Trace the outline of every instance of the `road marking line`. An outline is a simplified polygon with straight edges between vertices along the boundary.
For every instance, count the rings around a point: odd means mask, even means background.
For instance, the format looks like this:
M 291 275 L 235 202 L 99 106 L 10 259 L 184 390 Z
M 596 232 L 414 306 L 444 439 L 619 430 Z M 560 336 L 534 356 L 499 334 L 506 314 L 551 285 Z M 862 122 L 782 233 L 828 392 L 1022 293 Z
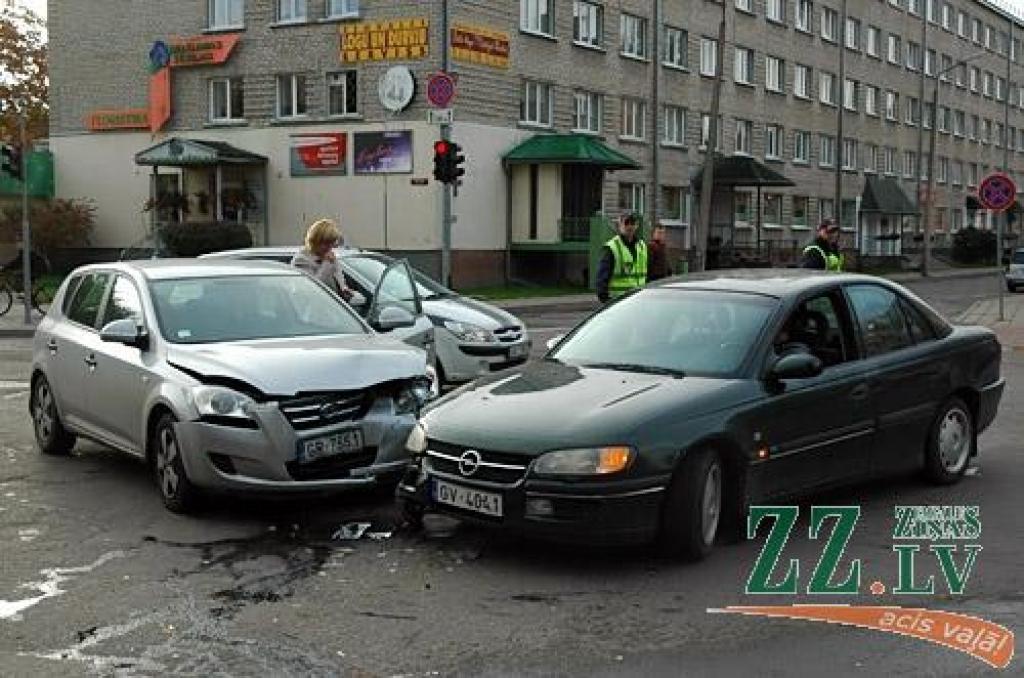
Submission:
M 11 389 L 25 389 L 29 388 L 30 384 L 28 381 L 0 381 L 0 389 L 8 390 Z

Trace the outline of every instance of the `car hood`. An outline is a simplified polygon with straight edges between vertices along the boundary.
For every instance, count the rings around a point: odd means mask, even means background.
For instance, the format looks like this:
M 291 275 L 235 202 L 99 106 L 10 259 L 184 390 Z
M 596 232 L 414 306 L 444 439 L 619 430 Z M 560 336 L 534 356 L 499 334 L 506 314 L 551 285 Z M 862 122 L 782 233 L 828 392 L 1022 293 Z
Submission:
M 748 396 L 750 386 L 746 381 L 693 377 L 677 378 L 666 376 L 577 367 L 551 361 L 540 361 L 516 370 L 493 375 L 458 390 L 436 402 L 425 414 L 428 436 L 438 441 L 500 451 L 517 452 L 534 455 L 556 448 L 635 442 L 640 431 L 661 417 L 694 418 L 735 404 Z
M 177 345 L 168 349 L 167 358 L 169 364 L 190 374 L 201 381 L 229 383 L 242 382 L 268 396 L 289 396 L 304 392 L 360 389 L 384 382 L 425 375 L 425 357 L 423 352 L 400 342 L 372 335 L 266 340 L 196 345 Z
M 522 326 L 522 322 L 517 318 L 509 313 L 497 307 L 468 297 L 456 296 L 423 299 L 423 311 L 432 318 L 472 324 L 487 330 L 492 330 L 514 326 Z

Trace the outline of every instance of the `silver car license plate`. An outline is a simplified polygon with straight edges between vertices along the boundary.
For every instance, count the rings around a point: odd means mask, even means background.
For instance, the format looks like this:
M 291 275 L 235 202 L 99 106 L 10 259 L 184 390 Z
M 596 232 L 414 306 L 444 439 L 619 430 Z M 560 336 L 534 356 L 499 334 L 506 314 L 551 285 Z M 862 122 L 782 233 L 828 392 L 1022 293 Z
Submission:
M 502 507 L 502 496 L 497 493 L 486 492 L 434 479 L 433 492 L 433 499 L 439 503 L 495 517 L 503 516 Z
M 300 443 L 299 458 L 301 462 L 306 463 L 342 454 L 361 451 L 364 447 L 363 430 L 356 428 L 338 431 L 325 436 L 305 440 Z

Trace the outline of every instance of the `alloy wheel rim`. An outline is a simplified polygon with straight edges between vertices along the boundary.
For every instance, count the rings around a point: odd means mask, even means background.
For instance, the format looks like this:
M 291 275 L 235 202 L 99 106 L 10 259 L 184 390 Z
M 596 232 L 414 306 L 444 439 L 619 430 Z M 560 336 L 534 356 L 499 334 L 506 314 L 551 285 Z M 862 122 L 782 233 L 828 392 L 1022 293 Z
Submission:
M 53 400 L 51 392 L 46 383 L 41 381 L 36 387 L 35 410 L 34 417 L 37 436 L 44 441 L 48 441 L 52 435 L 54 418 L 53 409 Z
M 946 413 L 940 425 L 938 437 L 939 454 L 943 465 L 946 471 L 954 473 L 959 471 L 966 461 L 970 448 L 970 426 L 967 414 L 961 408 L 954 408 Z
M 717 530 L 721 507 L 721 466 L 716 462 L 709 467 L 706 475 L 702 495 L 701 507 L 702 527 L 702 534 L 703 540 L 706 545 L 713 543 Z
M 161 490 L 165 497 L 171 498 L 175 496 L 179 485 L 180 479 L 175 467 L 179 454 L 177 443 L 172 432 L 166 428 L 160 432 L 157 456 L 157 474 Z

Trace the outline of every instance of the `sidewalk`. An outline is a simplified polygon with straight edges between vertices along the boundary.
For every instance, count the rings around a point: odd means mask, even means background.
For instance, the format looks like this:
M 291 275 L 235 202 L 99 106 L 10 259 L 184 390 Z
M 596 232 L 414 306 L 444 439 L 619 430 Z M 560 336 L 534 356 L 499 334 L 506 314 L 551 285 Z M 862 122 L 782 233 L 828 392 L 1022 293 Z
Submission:
M 33 324 L 26 326 L 24 322 L 24 309 L 19 300 L 8 310 L 8 312 L 0 317 L 0 339 L 9 338 L 29 338 L 33 336 L 35 329 L 35 323 L 38 323 L 42 316 L 32 309 L 32 314 Z
M 1014 294 L 1006 293 L 1004 297 L 1004 309 L 1003 320 L 999 321 L 999 298 L 985 299 L 974 303 L 966 311 L 951 319 L 957 324 L 986 326 L 994 330 L 1004 348 L 1016 351 L 1024 351 L 1024 294 Z

